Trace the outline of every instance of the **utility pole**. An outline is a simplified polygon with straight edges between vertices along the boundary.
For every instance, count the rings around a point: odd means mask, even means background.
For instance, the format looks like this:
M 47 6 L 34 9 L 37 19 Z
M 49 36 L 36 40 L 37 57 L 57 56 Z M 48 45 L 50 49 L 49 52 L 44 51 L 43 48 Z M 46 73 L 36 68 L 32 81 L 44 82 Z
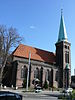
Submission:
M 31 52 L 29 50 L 29 62 L 28 69 L 27 78 L 27 82 L 26 91 L 28 91 L 28 87 L 29 79 L 29 74 L 30 64 Z

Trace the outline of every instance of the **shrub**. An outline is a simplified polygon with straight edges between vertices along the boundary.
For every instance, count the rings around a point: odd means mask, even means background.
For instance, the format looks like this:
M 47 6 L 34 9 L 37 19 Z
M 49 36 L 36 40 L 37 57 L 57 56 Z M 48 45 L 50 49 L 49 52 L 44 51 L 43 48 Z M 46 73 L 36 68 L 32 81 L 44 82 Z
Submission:
M 72 99 L 75 100 L 75 90 L 73 90 L 72 95 Z
M 48 88 L 48 84 L 46 80 L 45 80 L 44 84 L 44 88 L 47 89 Z
M 23 85 L 23 88 L 26 88 L 26 83 L 27 85 L 26 80 L 25 78 L 23 81 L 22 87 Z

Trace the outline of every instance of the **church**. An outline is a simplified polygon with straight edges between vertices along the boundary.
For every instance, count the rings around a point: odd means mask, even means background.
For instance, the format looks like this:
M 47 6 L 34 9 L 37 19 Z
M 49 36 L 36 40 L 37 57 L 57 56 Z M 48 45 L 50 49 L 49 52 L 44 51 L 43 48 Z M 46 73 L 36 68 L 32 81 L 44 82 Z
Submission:
M 6 75 L 11 77 L 7 78 L 9 77 L 7 77 L 3 79 L 3 84 L 5 84 L 6 86 L 6 80 L 8 80 L 7 84 L 8 87 L 8 85 L 16 87 L 26 87 L 27 83 L 27 77 L 28 79 L 28 86 L 34 88 L 35 85 L 38 84 L 42 87 L 44 86 L 45 82 L 47 82 L 48 86 L 48 87 L 63 88 L 68 88 L 70 86 L 71 82 L 71 52 L 70 47 L 71 45 L 68 40 L 65 26 L 64 19 L 62 13 L 61 14 L 60 25 L 59 30 L 58 39 L 56 43 L 55 44 L 56 48 L 55 53 L 48 51 L 43 50 L 38 48 L 33 47 L 21 44 L 13 51 L 12 56 L 12 61 L 10 65 L 10 67 L 7 63 L 6 68 L 9 67 L 9 69 L 10 69 L 8 74 Z

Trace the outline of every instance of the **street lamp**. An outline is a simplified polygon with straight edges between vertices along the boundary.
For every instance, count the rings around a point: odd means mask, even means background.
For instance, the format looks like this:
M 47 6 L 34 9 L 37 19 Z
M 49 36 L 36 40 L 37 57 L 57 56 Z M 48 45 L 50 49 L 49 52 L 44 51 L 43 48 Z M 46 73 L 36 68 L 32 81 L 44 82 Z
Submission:
M 29 62 L 28 69 L 27 78 L 27 82 L 26 91 L 28 91 L 28 87 L 29 79 L 29 74 L 30 64 L 31 52 L 29 50 Z

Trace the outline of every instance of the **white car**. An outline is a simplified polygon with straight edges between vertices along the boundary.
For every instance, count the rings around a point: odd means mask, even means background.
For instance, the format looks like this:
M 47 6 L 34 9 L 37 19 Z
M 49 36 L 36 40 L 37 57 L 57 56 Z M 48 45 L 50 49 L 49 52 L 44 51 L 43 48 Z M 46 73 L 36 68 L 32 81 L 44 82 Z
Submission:
M 66 91 L 68 92 L 66 93 L 72 92 L 74 90 L 72 88 L 68 88 Z
M 67 88 L 69 89 L 65 89 L 64 88 L 63 93 L 70 93 L 74 90 L 71 88 Z

